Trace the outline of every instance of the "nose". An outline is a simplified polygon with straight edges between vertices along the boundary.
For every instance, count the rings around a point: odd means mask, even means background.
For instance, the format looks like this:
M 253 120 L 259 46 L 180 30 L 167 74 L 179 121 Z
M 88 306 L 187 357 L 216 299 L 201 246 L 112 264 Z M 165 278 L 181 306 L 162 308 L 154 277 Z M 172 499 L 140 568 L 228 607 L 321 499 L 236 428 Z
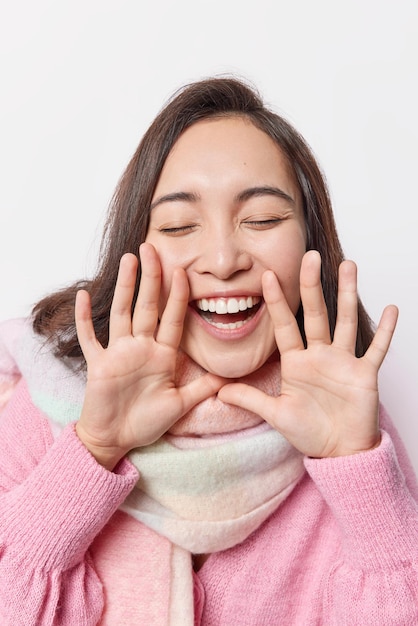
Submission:
M 209 273 L 222 280 L 227 280 L 239 273 L 251 269 L 253 262 L 250 252 L 241 246 L 239 238 L 236 233 L 224 234 L 217 233 L 206 240 L 201 249 L 195 264 L 195 272 L 202 274 Z

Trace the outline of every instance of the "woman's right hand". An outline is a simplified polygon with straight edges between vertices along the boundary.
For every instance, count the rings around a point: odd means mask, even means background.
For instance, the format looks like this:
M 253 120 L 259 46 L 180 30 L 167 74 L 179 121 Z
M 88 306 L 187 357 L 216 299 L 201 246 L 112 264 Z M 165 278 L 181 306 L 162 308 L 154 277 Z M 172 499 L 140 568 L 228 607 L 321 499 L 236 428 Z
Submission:
M 158 439 L 193 406 L 216 393 L 226 381 L 209 373 L 182 387 L 176 387 L 174 380 L 177 352 L 181 340 L 189 296 L 189 288 L 186 273 L 180 268 L 174 271 L 169 298 L 160 322 L 158 308 L 161 284 L 161 268 L 158 256 L 152 245 L 145 243 L 140 248 L 142 271 L 140 287 L 132 316 L 131 312 L 139 260 L 132 253 L 122 256 L 110 314 L 108 347 L 104 349 L 96 337 L 92 323 L 90 297 L 86 291 L 79 291 L 76 298 L 75 315 L 78 339 L 87 363 L 87 380 L 83 408 L 75 429 L 79 437 L 101 465 L 111 470 L 125 454 L 134 448 L 150 444 Z

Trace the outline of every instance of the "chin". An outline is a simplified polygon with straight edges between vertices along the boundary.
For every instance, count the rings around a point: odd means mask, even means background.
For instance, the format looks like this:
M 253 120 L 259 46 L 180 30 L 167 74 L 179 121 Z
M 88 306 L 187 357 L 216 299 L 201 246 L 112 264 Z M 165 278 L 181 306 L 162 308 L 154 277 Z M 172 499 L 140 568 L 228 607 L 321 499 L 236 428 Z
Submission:
M 184 337 L 181 347 L 186 354 L 205 370 L 215 375 L 231 379 L 237 379 L 249 375 L 263 366 L 273 353 L 278 350 L 273 337 L 266 337 L 266 333 L 259 332 L 257 336 L 253 336 L 246 341 L 214 341 L 205 337 Z
M 259 369 L 266 361 L 269 357 L 255 361 L 249 362 L 242 358 L 228 359 L 223 355 L 217 358 L 201 359 L 195 359 L 200 366 L 211 373 L 225 378 L 236 379 L 246 376 Z

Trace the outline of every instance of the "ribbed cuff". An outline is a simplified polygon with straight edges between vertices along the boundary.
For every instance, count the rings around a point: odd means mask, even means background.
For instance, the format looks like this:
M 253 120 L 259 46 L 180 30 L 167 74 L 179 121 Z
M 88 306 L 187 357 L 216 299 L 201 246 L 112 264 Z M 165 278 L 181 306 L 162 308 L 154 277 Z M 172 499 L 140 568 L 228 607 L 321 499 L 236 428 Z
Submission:
M 305 467 L 328 504 L 341 530 L 345 553 L 344 558 L 361 568 L 378 568 L 409 563 L 418 543 L 418 506 L 407 489 L 404 476 L 397 461 L 396 453 L 389 435 L 383 430 L 381 445 L 372 450 L 354 455 L 323 459 L 305 459 Z
M 6 553 L 33 567 L 68 569 L 80 561 L 91 543 L 132 489 L 138 479 L 138 472 L 126 458 L 118 464 L 115 472 L 109 472 L 98 463 L 78 438 L 73 424 L 65 429 L 26 480 L 20 485 L 1 497 L 1 526 L 6 530 L 2 533 L 1 542 Z

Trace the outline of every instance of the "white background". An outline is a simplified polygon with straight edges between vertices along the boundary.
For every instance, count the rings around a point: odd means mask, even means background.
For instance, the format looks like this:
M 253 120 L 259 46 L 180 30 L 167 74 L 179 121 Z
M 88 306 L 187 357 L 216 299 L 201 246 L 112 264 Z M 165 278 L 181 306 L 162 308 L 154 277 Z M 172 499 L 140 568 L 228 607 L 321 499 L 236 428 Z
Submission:
M 385 303 L 396 302 L 402 311 L 393 347 L 381 373 L 381 397 L 393 416 L 418 471 L 417 328 L 417 247 L 418 93 L 418 13 L 416 0 L 353 0 L 344 3 L 333 0 L 260 0 L 254 1 L 144 0 L 17 0 L 13 2 L 0 1 L 0 319 L 27 314 L 35 301 L 53 289 L 90 274 L 95 263 L 103 218 L 115 185 L 145 129 L 173 91 L 189 81 L 216 74 L 233 73 L 255 82 L 269 104 L 295 124 L 312 146 L 329 180 L 338 227 L 346 254 L 359 264 L 361 295 L 373 319 L 377 320 Z

